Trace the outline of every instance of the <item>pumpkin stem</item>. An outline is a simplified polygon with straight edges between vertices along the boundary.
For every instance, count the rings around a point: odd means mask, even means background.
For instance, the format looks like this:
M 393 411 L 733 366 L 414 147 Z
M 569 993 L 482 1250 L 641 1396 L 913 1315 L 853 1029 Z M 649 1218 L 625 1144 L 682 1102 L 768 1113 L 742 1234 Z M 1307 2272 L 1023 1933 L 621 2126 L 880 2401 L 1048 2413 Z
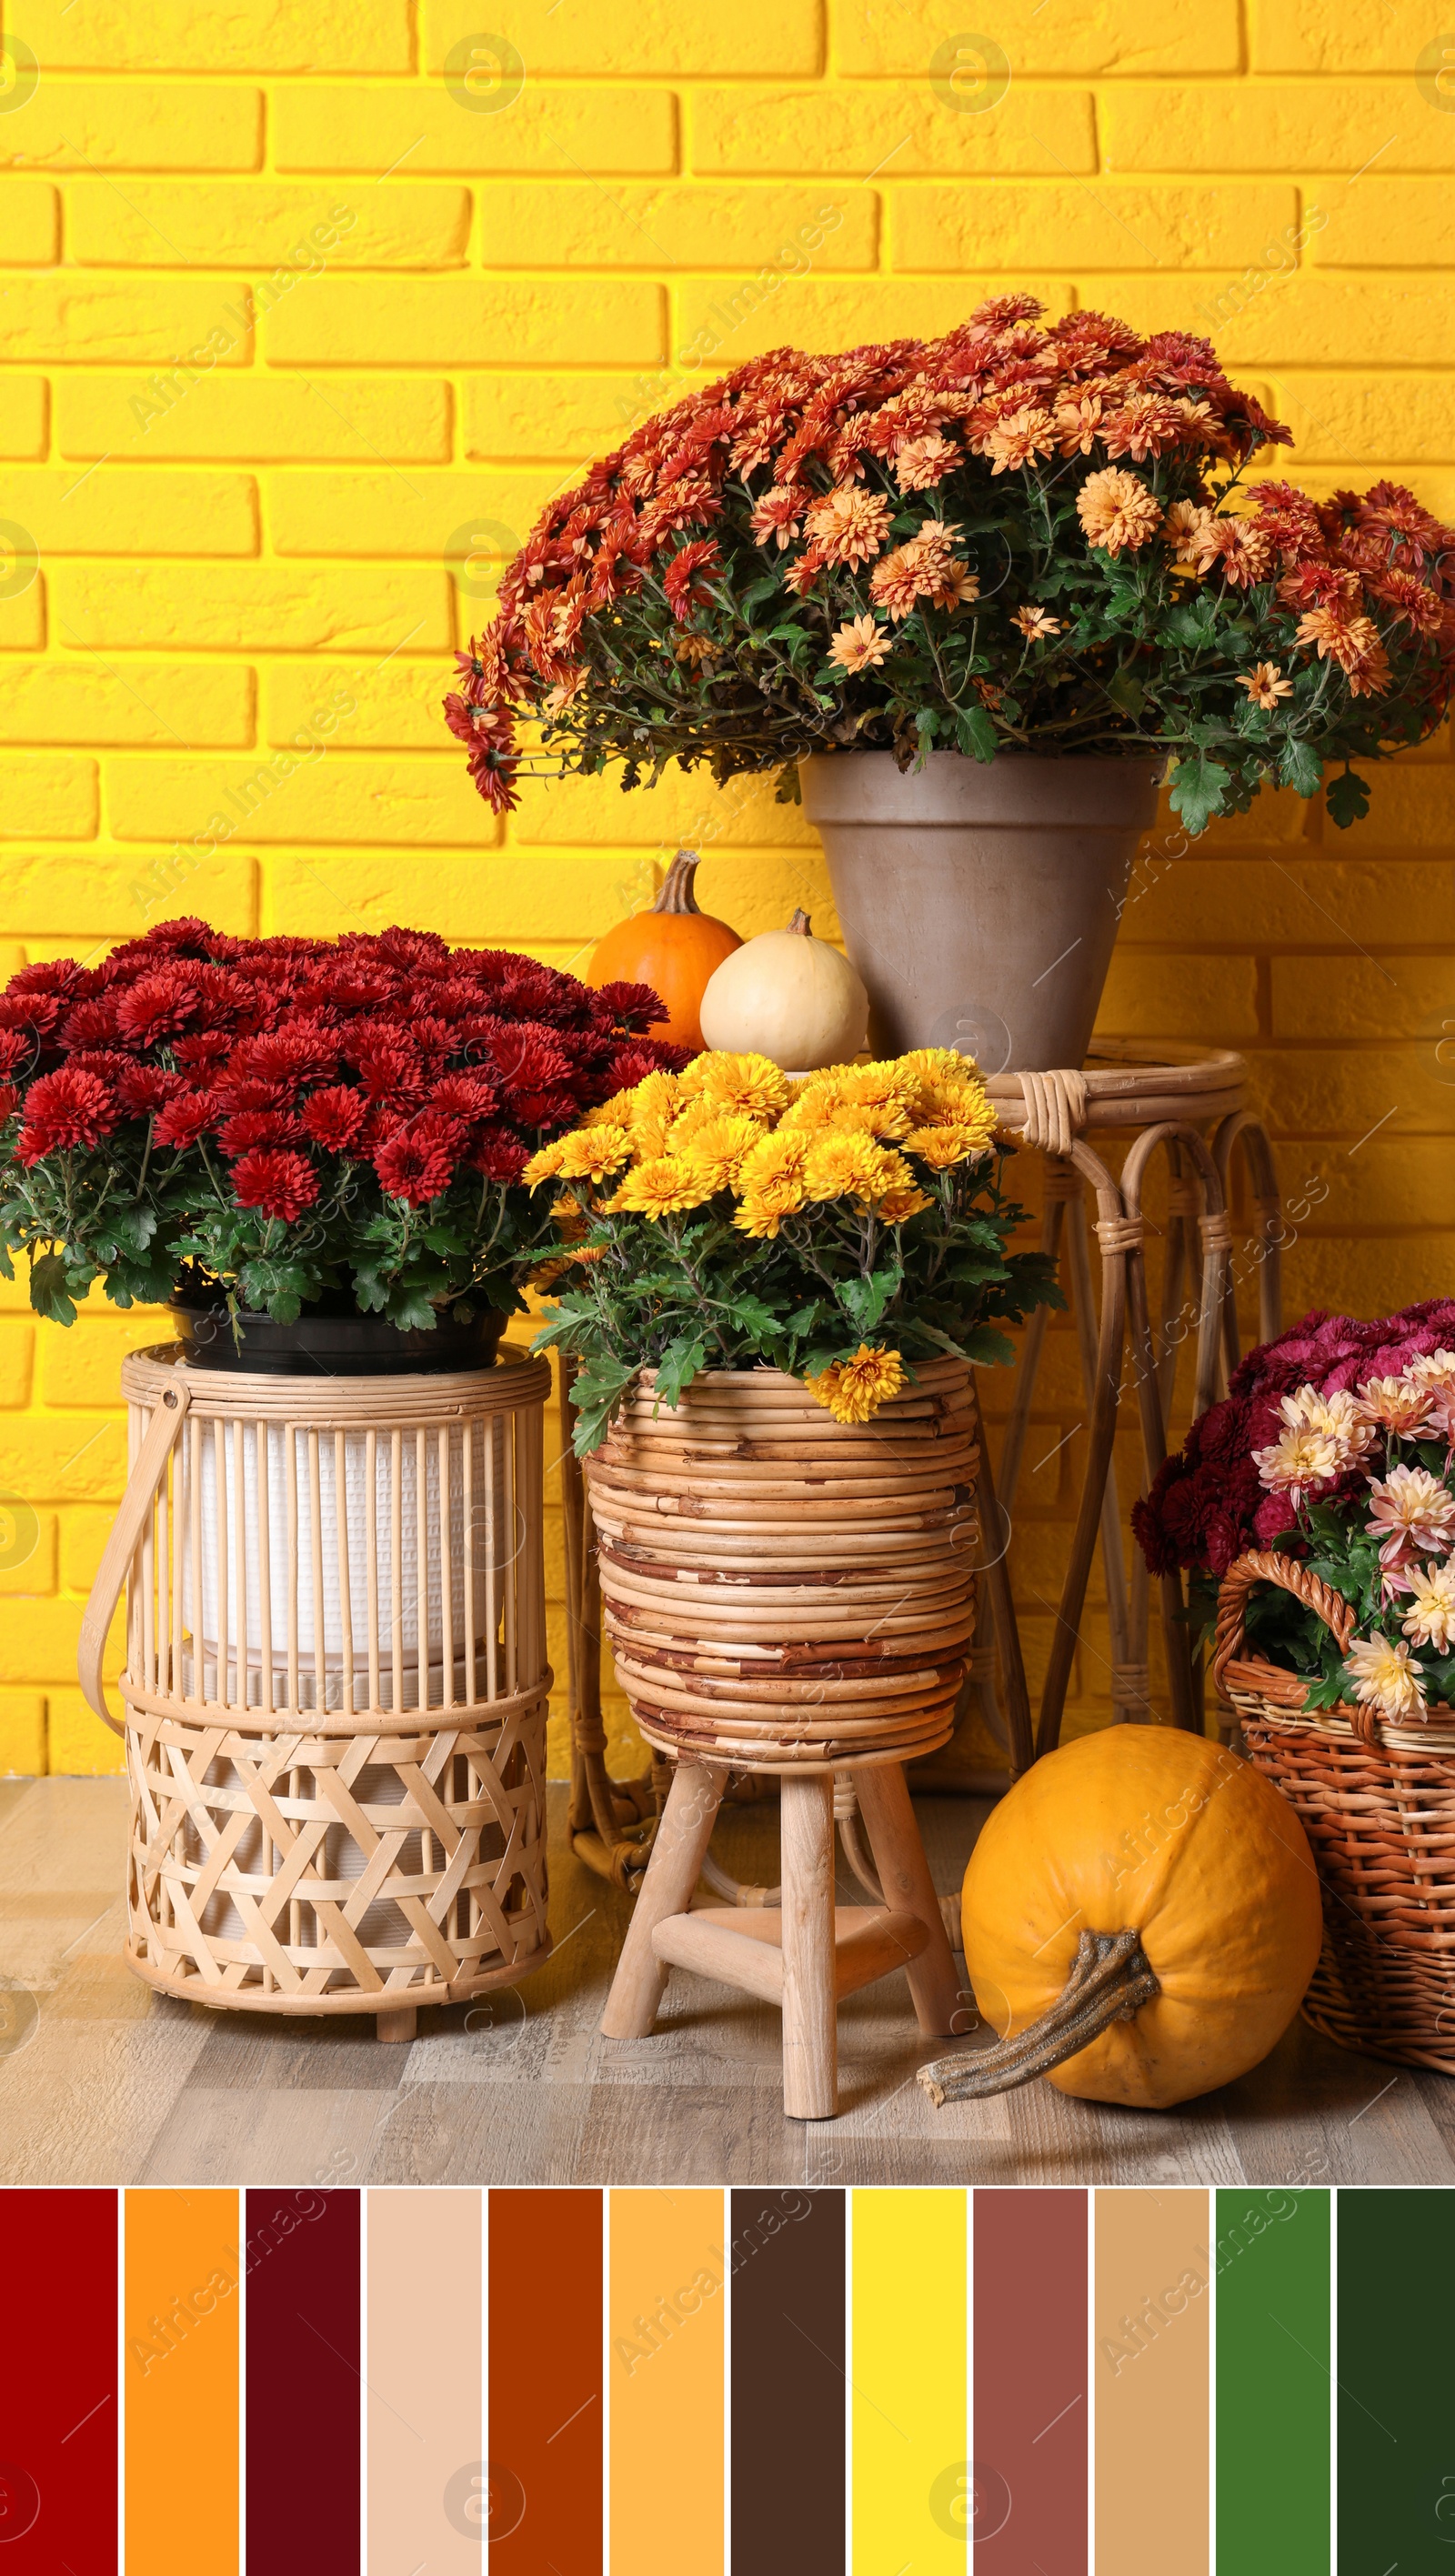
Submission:
M 789 932 L 807 937 L 811 935 L 811 919 L 802 908 L 797 908 L 787 926 Z
M 939 2060 L 918 2070 L 918 2081 L 937 2108 L 947 2101 L 986 2097 L 1012 2089 L 1050 2071 L 1091 2044 L 1114 2020 L 1131 2020 L 1142 2005 L 1160 1992 L 1160 1986 L 1141 1949 L 1141 1931 L 1131 1928 L 1115 1934 L 1082 1932 L 1070 1976 L 1057 2000 L 1027 2028 L 985 2050 Z
M 678 851 L 671 863 L 663 885 L 649 910 L 658 914 L 699 914 L 699 907 L 695 899 L 693 883 L 699 861 L 696 853 L 683 849 Z

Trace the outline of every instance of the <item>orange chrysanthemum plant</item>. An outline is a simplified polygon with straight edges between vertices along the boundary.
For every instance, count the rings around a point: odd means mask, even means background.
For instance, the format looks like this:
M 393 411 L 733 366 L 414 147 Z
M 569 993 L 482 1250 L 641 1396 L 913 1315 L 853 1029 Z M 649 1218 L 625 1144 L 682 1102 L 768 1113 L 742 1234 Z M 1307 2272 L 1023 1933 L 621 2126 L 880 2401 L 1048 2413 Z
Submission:
M 1286 482 L 1245 482 L 1257 451 L 1290 435 L 1227 381 L 1208 341 L 1172 331 L 1147 337 L 1093 311 L 1043 325 L 1035 298 L 1012 294 L 984 304 L 951 334 L 820 357 L 785 348 L 748 363 L 645 423 L 550 505 L 502 581 L 498 617 L 467 655 L 446 711 L 482 796 L 499 810 L 514 804 L 521 766 L 592 773 L 620 760 L 628 787 L 673 761 L 713 772 L 781 770 L 780 795 L 797 796 L 797 760 L 822 750 L 892 748 L 905 767 L 931 749 L 1167 757 L 1175 804 L 1192 832 L 1216 812 L 1245 809 L 1265 781 L 1313 794 L 1331 763 L 1330 813 L 1348 824 L 1368 803 L 1352 760 L 1376 758 L 1430 733 L 1444 715 L 1455 666 L 1455 536 L 1399 485 L 1317 503 Z
M 654 1073 L 535 1156 L 523 1175 L 529 1185 L 557 1184 L 557 1242 L 534 1284 L 552 1287 L 567 1278 L 536 1347 L 556 1346 L 578 1359 L 576 1449 L 594 1450 L 642 1368 L 654 1368 L 658 1398 L 670 1404 L 703 1368 L 766 1365 L 803 1377 L 839 1422 L 862 1423 L 908 1382 L 914 1360 L 950 1353 L 978 1362 L 1010 1360 L 1012 1347 L 995 1325 L 1060 1299 L 1047 1258 L 1006 1249 L 1024 1212 L 1002 1194 L 1006 1147 L 997 1139 L 994 1108 L 972 1063 L 952 1050 L 921 1050 L 890 1061 L 829 1069 L 795 1081 L 762 1056 L 705 1052 L 680 1073 Z

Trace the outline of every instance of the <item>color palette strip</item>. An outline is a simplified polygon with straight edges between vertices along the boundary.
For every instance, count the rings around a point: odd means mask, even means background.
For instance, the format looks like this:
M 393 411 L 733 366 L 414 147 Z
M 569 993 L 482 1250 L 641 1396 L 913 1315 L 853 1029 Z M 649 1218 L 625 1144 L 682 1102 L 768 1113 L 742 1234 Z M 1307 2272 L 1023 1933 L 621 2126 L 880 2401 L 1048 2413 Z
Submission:
M 973 2195 L 973 2336 L 974 2456 L 973 2513 L 975 2576 L 1027 2576 L 1037 2566 L 1068 2576 L 1085 2576 L 1088 2562 L 1088 2235 L 1086 2194 L 1072 2189 L 978 2189 Z
M 349 2189 L 306 2191 L 250 2188 L 246 2193 L 245 2353 L 246 2453 L 246 2576 L 275 2576 L 281 2562 L 345 2576 L 359 2564 L 361 2528 L 361 2352 L 360 2193 Z
M 603 2560 L 603 2204 L 600 2192 L 580 2189 L 521 2189 L 490 2192 L 488 2234 L 489 2468 L 489 2576 L 534 2576 L 553 2567 L 590 2576 Z
M 441 2576 L 482 2576 L 488 2493 L 484 2443 L 483 2290 L 483 2208 L 477 2190 L 440 2188 L 369 2193 L 365 2206 L 363 2356 L 368 2560 L 371 2567 L 407 2569 L 422 2562 Z
M 1455 2192 L 1409 2189 L 764 2188 L 79 2190 L 0 2193 L 0 2534 L 5 2576 L 110 2576 L 124 2538 L 127 2576 L 272 2576 L 281 2564 L 322 2576 L 426 2566 L 448 2576 L 586 2576 L 672 2565 L 715 2576 L 1052 2576 L 1324 2576 L 1336 2523 L 1340 2565 L 1422 2567 L 1455 2541 L 1455 2469 L 1447 2454 L 1455 2375 L 1443 2321 L 1455 2283 Z
M 968 2194 L 961 2190 L 862 2190 L 852 2194 L 853 2566 L 856 2576 L 897 2576 L 907 2563 L 934 2576 L 966 2576 L 968 2540 L 974 2516 L 968 2410 L 967 2265 Z
M 1223 2190 L 1216 2193 L 1216 2519 L 1218 2576 L 1324 2576 L 1331 2563 L 1331 2408 L 1330 2193 L 1320 2189 Z M 1368 2199 L 1404 2196 L 1347 2193 L 1340 2196 L 1340 2250 L 1352 2284 L 1369 2279 L 1372 2248 L 1359 2249 Z M 1345 2340 L 1344 2376 L 1358 2368 L 1358 2337 Z M 1375 2213 L 1374 2234 L 1392 2251 L 1392 2225 Z M 1411 2193 L 1411 2208 L 1446 2200 L 1448 2194 Z M 1454 2506 L 1449 2537 L 1455 2541 Z
M 242 2284 L 239 2195 L 235 2190 L 132 2190 L 125 2198 L 123 2365 L 126 2476 L 124 2529 L 127 2567 L 132 2571 L 184 2563 L 194 2576 L 237 2576 L 239 2553 L 240 2416 L 239 2412 Z
M 725 2435 L 724 2418 L 727 2275 L 725 2194 L 715 2189 L 664 2190 L 620 2189 L 610 2192 L 607 2330 L 611 2359 L 608 2392 L 611 2563 L 618 2568 L 690 2568 L 696 2576 L 722 2576 L 724 2561 Z
M 1443 2548 L 1455 2544 L 1455 2367 L 1448 2324 L 1455 2287 L 1455 2189 L 1340 2191 L 1337 2212 L 1337 2538 L 1340 2569 L 1423 2571 L 1444 2565 Z
M 62 2556 L 89 2576 L 104 2576 L 118 2564 L 118 2195 L 108 2190 L 0 2191 L 0 2280 L 4 2286 L 5 2331 L 0 2337 L 0 2535 L 8 2576 L 57 2576 Z
M 801 2576 L 816 2565 L 842 2566 L 845 2546 L 846 2348 L 845 2201 L 838 2191 L 735 2189 L 731 2195 L 731 2566 L 763 2576 Z

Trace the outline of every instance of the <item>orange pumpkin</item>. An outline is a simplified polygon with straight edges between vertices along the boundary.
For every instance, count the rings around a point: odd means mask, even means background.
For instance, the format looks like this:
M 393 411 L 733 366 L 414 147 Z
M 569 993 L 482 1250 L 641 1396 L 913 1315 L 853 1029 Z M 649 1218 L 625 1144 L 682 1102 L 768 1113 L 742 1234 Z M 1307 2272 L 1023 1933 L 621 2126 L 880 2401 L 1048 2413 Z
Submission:
M 703 1041 L 699 1015 L 702 995 L 716 967 L 743 943 L 727 923 L 699 911 L 693 891 L 698 855 L 682 849 L 675 856 L 653 906 L 608 930 L 594 951 L 585 981 L 594 988 L 616 981 L 643 983 L 657 993 L 668 1013 L 667 1025 L 656 1024 L 651 1035 L 700 1051 Z
M 920 2071 L 932 2099 L 968 2098 L 1006 2089 L 1041 2074 L 1070 2095 L 1143 2107 L 1168 2107 L 1230 2082 L 1263 2060 L 1292 2020 L 1313 1973 L 1321 1943 L 1321 1906 L 1313 1858 L 1299 1817 L 1259 1772 L 1216 1743 L 1170 1727 L 1119 1724 L 1073 1742 L 1036 1762 L 992 1812 L 970 1858 L 961 1895 L 965 1958 L 980 2012 L 1002 2036 L 997 2046 Z

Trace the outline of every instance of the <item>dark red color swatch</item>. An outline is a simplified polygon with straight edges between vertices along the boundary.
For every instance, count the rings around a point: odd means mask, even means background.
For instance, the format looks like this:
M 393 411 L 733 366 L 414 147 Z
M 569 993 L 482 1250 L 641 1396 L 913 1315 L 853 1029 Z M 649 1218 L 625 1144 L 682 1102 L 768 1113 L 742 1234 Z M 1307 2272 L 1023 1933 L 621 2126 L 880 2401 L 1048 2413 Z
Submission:
M 360 2339 L 360 2195 L 356 2189 L 269 2188 L 246 2191 L 245 2323 L 247 2576 L 356 2576 L 361 2562 L 360 2509 L 361 2348 Z
M 824 2576 L 845 2566 L 845 2199 L 843 2189 L 734 2189 L 731 2195 L 731 2576 Z
M 597 2576 L 603 2565 L 602 2194 L 598 2189 L 491 2189 L 488 2194 L 489 2512 L 489 2576 Z
M 1080 2189 L 978 2188 L 973 2193 L 973 2331 L 974 2576 L 1035 2576 L 1038 2568 L 1063 2576 L 1086 2576 L 1088 2561 L 1087 2194 Z
M 0 2341 L 0 2538 L 4 2576 L 112 2576 L 118 2557 L 118 2413 L 117 2390 L 118 2194 L 112 2190 L 12 2190 L 0 2191 L 0 2301 L 5 2329 Z

